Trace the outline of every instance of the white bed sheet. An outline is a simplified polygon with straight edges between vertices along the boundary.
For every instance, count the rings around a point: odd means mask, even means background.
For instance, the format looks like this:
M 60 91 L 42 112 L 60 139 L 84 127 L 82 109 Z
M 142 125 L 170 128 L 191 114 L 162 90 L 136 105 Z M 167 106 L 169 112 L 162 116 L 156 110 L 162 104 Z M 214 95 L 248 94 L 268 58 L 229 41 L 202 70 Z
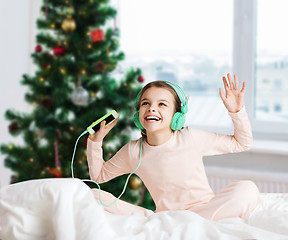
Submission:
M 288 239 L 288 194 L 261 194 L 257 207 L 250 216 L 245 219 L 235 218 L 227 219 L 216 222 L 209 221 L 190 211 L 171 211 L 156 213 L 148 217 L 134 215 L 130 216 L 123 216 L 113 215 L 104 211 L 102 206 L 97 204 L 89 187 L 78 179 L 44 179 L 40 180 L 33 180 L 6 186 L 0 189 L 0 240 L 12 240 L 17 239 L 26 240 L 68 240 L 121 239 L 145 240 L 194 239 L 207 240 L 211 239 L 232 240 L 237 239 L 250 240 L 254 239 L 281 240 Z

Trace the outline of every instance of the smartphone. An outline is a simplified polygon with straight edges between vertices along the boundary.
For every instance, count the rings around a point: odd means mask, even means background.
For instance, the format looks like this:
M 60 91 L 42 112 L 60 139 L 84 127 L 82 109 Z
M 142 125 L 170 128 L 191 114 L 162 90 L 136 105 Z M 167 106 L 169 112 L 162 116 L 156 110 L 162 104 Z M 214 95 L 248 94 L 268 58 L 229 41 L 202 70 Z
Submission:
M 109 125 L 110 124 L 115 120 L 117 119 L 119 115 L 118 114 L 115 110 L 113 110 L 111 111 L 96 121 L 91 124 L 87 129 L 88 132 L 92 135 L 96 133 L 100 128 L 100 123 L 104 120 L 106 121 L 106 125 L 105 126 Z

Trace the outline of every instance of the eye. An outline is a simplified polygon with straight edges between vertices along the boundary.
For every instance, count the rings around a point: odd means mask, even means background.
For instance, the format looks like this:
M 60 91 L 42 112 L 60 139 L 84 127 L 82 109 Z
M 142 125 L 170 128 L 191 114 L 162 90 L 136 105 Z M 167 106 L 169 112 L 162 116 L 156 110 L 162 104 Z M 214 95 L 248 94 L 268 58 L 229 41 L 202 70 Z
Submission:
M 142 102 L 141 106 L 148 105 L 150 103 L 146 102 Z
M 159 106 L 168 106 L 164 103 L 159 103 Z

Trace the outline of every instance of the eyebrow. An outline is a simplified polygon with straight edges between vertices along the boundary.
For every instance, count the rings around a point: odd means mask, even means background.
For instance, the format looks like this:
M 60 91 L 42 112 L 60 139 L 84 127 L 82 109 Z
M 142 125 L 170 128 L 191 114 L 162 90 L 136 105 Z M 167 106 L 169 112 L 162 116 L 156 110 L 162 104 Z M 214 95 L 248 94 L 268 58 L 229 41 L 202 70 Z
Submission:
M 159 101 L 158 99 L 158 102 L 162 102 L 164 101 L 168 103 L 170 102 L 164 99 L 160 99 Z M 141 102 L 144 101 L 150 101 L 150 99 L 146 98 L 145 98 L 141 100 Z

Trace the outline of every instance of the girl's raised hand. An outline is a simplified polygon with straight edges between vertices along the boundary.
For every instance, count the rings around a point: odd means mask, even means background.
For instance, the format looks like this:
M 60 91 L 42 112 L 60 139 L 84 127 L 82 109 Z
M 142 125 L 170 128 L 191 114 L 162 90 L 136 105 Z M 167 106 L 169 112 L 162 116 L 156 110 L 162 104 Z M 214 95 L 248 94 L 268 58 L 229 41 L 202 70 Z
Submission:
M 120 116 L 118 116 L 118 118 L 110 124 L 107 126 L 105 126 L 106 123 L 104 119 L 100 124 L 100 129 L 94 134 L 93 135 L 89 134 L 89 139 L 95 142 L 99 142 L 103 141 L 104 138 L 109 132 L 116 124 L 119 119 Z
M 239 84 L 237 75 L 235 73 L 234 78 L 235 84 L 233 84 L 233 82 L 232 77 L 230 73 L 227 74 L 228 82 L 225 76 L 223 78 L 224 87 L 226 92 L 226 95 L 224 95 L 224 91 L 220 87 L 219 90 L 220 96 L 225 106 L 229 112 L 234 113 L 238 112 L 244 105 L 244 97 L 246 85 L 246 82 L 243 82 L 243 85 L 241 91 L 239 88 Z M 229 86 L 228 84 L 229 81 Z

